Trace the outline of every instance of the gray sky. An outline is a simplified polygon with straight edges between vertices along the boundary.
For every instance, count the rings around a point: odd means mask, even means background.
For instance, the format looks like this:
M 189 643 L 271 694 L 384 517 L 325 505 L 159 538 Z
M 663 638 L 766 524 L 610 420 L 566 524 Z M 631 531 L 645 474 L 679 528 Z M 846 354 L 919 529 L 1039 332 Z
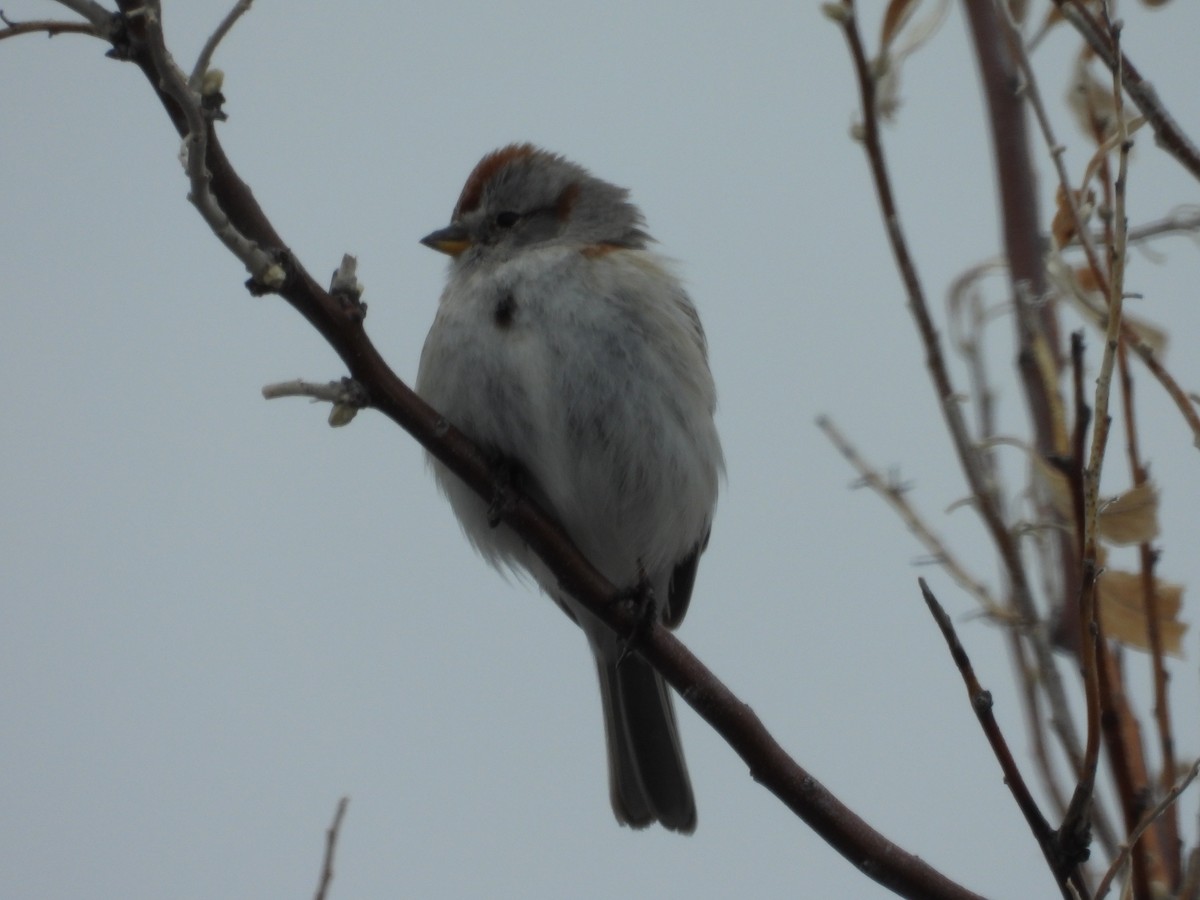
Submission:
M 507 583 L 471 552 L 410 439 L 376 414 L 331 431 L 321 407 L 259 397 L 267 381 L 341 377 L 342 367 L 313 331 L 279 299 L 248 297 L 242 272 L 187 205 L 176 136 L 137 69 L 104 59 L 100 43 L 72 36 L 5 41 L 0 48 L 0 267 L 0 376 L 8 397 L 0 435 L 0 798 L 0 896 L 44 898 L 311 897 L 335 800 L 349 794 L 333 898 L 412 896 L 885 897 L 752 780 L 737 756 L 686 707 L 679 716 L 701 818 L 695 837 L 619 829 L 608 807 L 599 703 L 584 638 L 529 584 Z M 982 579 L 996 585 L 995 566 L 971 511 L 943 512 L 966 491 L 943 431 L 858 147 L 847 136 L 858 106 L 842 36 L 810 3 L 615 3 L 571 9 L 562 4 L 258 2 L 219 51 L 230 120 L 220 131 L 228 153 L 284 237 L 314 274 L 325 279 L 345 251 L 358 254 L 371 335 L 399 373 L 411 380 L 440 289 L 445 263 L 416 240 L 446 222 L 463 179 L 483 152 L 512 140 L 533 140 L 632 190 L 663 250 L 679 261 L 709 334 L 729 475 L 682 639 L 751 706 L 802 764 L 875 827 L 974 890 L 1001 899 L 1057 894 L 973 718 L 957 675 L 915 586 L 923 573 L 953 615 L 1016 751 L 1027 760 L 1003 639 L 939 570 L 913 567 L 921 551 L 875 497 L 847 490 L 853 474 L 811 423 L 828 412 L 871 459 L 913 483 L 912 498 Z M 936 312 L 955 274 L 998 250 L 989 149 L 964 28 L 956 12 L 905 71 L 901 117 L 885 134 L 905 223 Z M 1136 368 L 1145 452 L 1165 489 L 1162 576 L 1196 586 L 1198 466 L 1188 432 L 1140 366 Z M 1128 276 L 1138 312 L 1172 330 L 1171 368 L 1187 389 L 1200 388 L 1198 249 L 1178 237 L 1161 245 L 1166 265 L 1137 253 Z M 1178 1 L 1152 14 L 1125 3 L 1127 50 L 1195 138 L 1200 114 L 1191 36 L 1200 32 L 1200 6 Z M 1200 190 L 1142 134 L 1130 180 L 1132 222 L 1156 218 Z M 1172 679 L 1182 760 L 1200 752 L 1195 629 Z M 188 66 L 227 3 L 166 3 L 170 47 Z M 1072 35 L 1060 30 L 1039 51 L 1046 95 L 1058 112 Z M 998 397 L 1007 431 L 1024 434 L 1022 399 L 1010 378 Z M 1089 152 L 1075 127 L 1059 116 L 1073 172 Z M 6 4 L 18 20 L 59 12 L 51 3 Z M 1128 484 L 1117 435 L 1106 488 Z M 998 376 L 1011 353 L 1005 321 L 994 329 Z M 881 4 L 861 3 L 872 43 Z M 1182 818 L 1194 838 L 1196 794 L 1186 796 Z M 1147 659 L 1132 652 L 1127 665 L 1140 687 Z M 1102 341 L 1088 333 L 1093 371 Z

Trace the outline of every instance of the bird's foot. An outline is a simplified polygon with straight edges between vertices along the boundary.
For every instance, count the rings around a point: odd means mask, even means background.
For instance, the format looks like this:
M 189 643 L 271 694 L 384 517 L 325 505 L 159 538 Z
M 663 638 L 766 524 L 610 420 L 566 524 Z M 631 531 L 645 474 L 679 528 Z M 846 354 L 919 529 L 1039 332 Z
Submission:
M 618 666 L 632 653 L 637 651 L 640 644 L 644 641 L 659 618 L 658 602 L 652 586 L 644 570 L 639 567 L 638 581 L 633 585 L 617 592 L 616 602 L 631 604 L 635 615 L 635 623 L 628 636 L 623 640 L 620 654 L 617 661 Z

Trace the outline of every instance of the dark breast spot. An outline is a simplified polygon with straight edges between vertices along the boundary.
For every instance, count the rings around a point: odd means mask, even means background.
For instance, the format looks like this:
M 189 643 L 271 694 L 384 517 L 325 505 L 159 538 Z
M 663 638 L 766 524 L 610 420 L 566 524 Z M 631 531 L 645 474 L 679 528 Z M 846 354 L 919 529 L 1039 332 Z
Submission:
M 495 305 L 493 312 L 493 319 L 497 327 L 503 329 L 507 329 L 512 325 L 517 309 L 517 303 L 515 297 L 510 293 L 506 293 L 499 298 Z

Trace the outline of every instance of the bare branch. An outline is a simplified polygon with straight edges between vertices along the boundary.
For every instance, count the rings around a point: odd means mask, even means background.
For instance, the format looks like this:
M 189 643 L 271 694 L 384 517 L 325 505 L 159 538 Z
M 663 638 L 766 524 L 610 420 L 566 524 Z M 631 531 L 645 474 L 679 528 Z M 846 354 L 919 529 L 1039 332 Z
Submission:
M 1168 680 L 1160 615 L 1160 597 L 1155 571 L 1159 553 L 1144 540 L 1138 548 L 1146 633 L 1150 647 L 1150 661 L 1154 684 L 1154 717 L 1158 736 L 1161 762 L 1158 781 L 1161 790 L 1168 791 L 1176 772 L 1176 758 L 1169 703 Z M 1119 348 L 1118 360 L 1128 458 L 1132 481 L 1136 488 L 1149 482 L 1149 470 L 1142 464 L 1138 438 L 1132 374 L 1126 344 Z M 1178 885 L 1182 878 L 1182 861 L 1180 852 L 1178 808 L 1170 807 L 1156 825 L 1161 848 L 1167 848 L 1167 852 L 1160 854 L 1171 884 Z
M 1046 632 L 1038 626 L 1039 618 L 1020 553 L 1000 511 L 1000 505 L 968 433 L 957 392 L 953 387 L 936 331 L 899 219 L 879 132 L 875 103 L 874 79 L 862 43 L 852 3 L 848 0 L 838 7 L 845 14 L 832 16 L 841 26 L 848 43 L 859 86 L 863 115 L 863 141 L 892 250 L 926 354 L 926 361 L 949 433 L 979 512 L 996 547 L 1012 587 L 1013 602 L 1026 627 L 1037 659 L 1040 681 L 1046 691 L 1052 711 L 1052 722 L 1074 766 L 1081 757 L 1081 746 Z M 969 12 L 990 4 L 966 3 Z
M 278 290 L 286 276 L 283 268 L 257 243 L 249 239 L 235 226 L 210 190 L 211 174 L 206 165 L 210 124 L 201 105 L 200 95 L 189 87 L 188 82 L 166 48 L 161 23 L 160 3 L 154 0 L 141 8 L 141 17 L 150 57 L 159 78 L 158 87 L 176 103 L 184 118 L 187 130 L 183 140 L 184 163 L 191 187 L 189 198 L 213 232 L 237 258 L 243 262 L 255 282 L 265 290 Z
M 342 797 L 338 802 L 333 820 L 326 832 L 326 843 L 321 874 L 317 890 L 314 896 L 314 900 L 326 900 L 328 890 L 332 882 L 334 857 L 341 826 L 348 806 L 348 797 Z
M 636 633 L 638 651 L 742 757 L 758 781 L 864 874 L 902 896 L 927 900 L 977 900 L 977 895 L 955 883 L 875 831 L 790 758 L 755 715 L 662 625 L 648 627 L 643 615 L 581 555 L 562 529 L 531 500 L 495 475 L 492 459 L 411 391 L 389 367 L 364 331 L 364 309 L 349 290 L 336 296 L 324 291 L 291 253 L 225 155 L 195 95 L 165 49 L 157 3 L 117 0 L 127 20 L 119 56 L 138 65 L 158 94 L 177 131 L 185 137 L 188 174 L 197 207 L 216 232 L 233 231 L 238 240 L 225 243 L 242 258 L 244 240 L 255 254 L 263 254 L 279 272 L 267 279 L 258 274 L 260 288 L 265 280 L 324 336 L 365 394 L 365 402 L 399 424 L 482 498 L 505 496 L 498 515 L 547 565 L 562 587 L 613 631 L 627 639 Z
M 1037 841 L 1065 899 L 1071 900 L 1072 894 L 1069 883 L 1075 860 L 1062 858 L 1054 830 L 1046 820 L 1029 790 L 992 712 L 992 696 L 978 681 L 968 656 L 957 635 L 950 619 L 924 580 L 918 579 L 924 600 L 940 629 L 963 680 L 974 712 L 1004 774 L 1004 780 Z
M 321 401 L 333 404 L 328 420 L 331 427 L 341 427 L 347 425 L 355 416 L 359 409 L 365 408 L 368 404 L 367 394 L 363 387 L 352 379 L 344 378 L 338 381 L 319 384 L 298 380 L 270 384 L 262 387 L 262 394 L 265 399 L 299 396 L 309 397 L 314 401 Z
M 1056 7 L 1083 37 L 1107 67 L 1118 76 L 1124 89 L 1155 131 L 1158 146 L 1176 158 L 1181 165 L 1195 177 L 1200 179 L 1200 152 L 1162 104 L 1152 84 L 1143 78 L 1139 71 L 1112 40 L 1105 27 L 1079 0 L 1053 0 Z
M 43 33 L 50 37 L 69 33 L 84 34 L 107 40 L 110 36 L 113 23 L 113 15 L 96 6 L 100 14 L 94 17 L 89 16 L 87 22 L 70 22 L 54 20 L 40 20 L 24 22 L 18 22 L 10 19 L 0 9 L 0 22 L 6 27 L 0 28 L 0 40 L 32 33 Z
M 211 62 L 212 57 L 220 43 L 229 32 L 240 17 L 246 13 L 252 4 L 253 0 L 239 0 L 235 5 L 212 33 L 201 50 L 188 81 L 189 87 L 194 91 L 200 91 Z
M 1043 103 L 1035 74 L 1024 46 L 1023 38 L 1007 0 L 996 0 L 995 4 L 1007 26 L 1009 42 L 1024 80 L 1022 88 L 1031 105 L 1059 180 L 1060 189 L 1070 212 L 1074 226 L 1075 238 L 1082 246 L 1092 271 L 1099 283 L 1104 283 L 1104 269 L 1080 210 L 1077 195 L 1074 191 L 1063 160 L 1064 145 L 1060 144 L 1055 137 L 1050 120 Z
M 1177 209 L 1170 215 L 1156 221 L 1148 222 L 1140 226 L 1130 228 L 1127 237 L 1130 244 L 1140 243 L 1164 235 L 1181 233 L 1194 235 L 1200 228 L 1200 208 L 1193 206 L 1184 206 Z

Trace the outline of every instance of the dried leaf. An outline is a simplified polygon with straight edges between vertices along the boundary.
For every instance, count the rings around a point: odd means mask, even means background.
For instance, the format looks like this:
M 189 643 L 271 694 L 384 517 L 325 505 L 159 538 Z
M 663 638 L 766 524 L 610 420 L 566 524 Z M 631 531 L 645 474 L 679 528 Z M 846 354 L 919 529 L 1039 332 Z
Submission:
M 1135 316 L 1123 313 L 1122 318 L 1125 324 L 1131 328 L 1142 342 L 1152 349 L 1156 356 L 1162 357 L 1165 353 L 1168 341 L 1167 333 L 1161 328 Z
M 1056 209 L 1051 228 L 1057 247 L 1064 247 L 1076 237 L 1077 231 L 1066 192 L 1060 183 L 1056 193 Z M 1074 201 L 1079 213 L 1080 218 L 1086 228 L 1095 207 L 1095 194 L 1093 190 L 1073 191 Z
M 1051 231 L 1056 247 L 1065 247 L 1076 234 L 1076 230 L 1073 217 L 1066 199 L 1066 193 L 1060 183 L 1056 193 L 1055 213 L 1052 222 Z
M 1074 277 L 1080 288 L 1085 291 L 1092 292 L 1100 291 L 1100 286 L 1096 278 L 1094 271 L 1089 264 L 1074 269 Z
M 1141 576 L 1134 573 L 1107 570 L 1102 573 L 1097 584 L 1099 617 L 1106 635 L 1129 647 L 1146 651 L 1150 649 Z M 1158 626 L 1163 652 L 1177 656 L 1182 656 L 1182 636 L 1188 626 L 1177 619 L 1181 608 L 1183 586 L 1156 579 L 1155 586 Z
M 919 0 L 890 0 L 882 21 L 880 44 L 880 56 L 885 55 L 897 35 L 902 28 L 910 19 Z
M 1151 541 L 1159 535 L 1159 526 L 1157 517 L 1158 505 L 1158 490 L 1152 482 L 1148 481 L 1102 504 L 1098 512 L 1098 531 L 1101 538 L 1110 543 L 1120 545 L 1138 544 Z
M 1054 285 L 1091 324 L 1103 331 L 1107 326 L 1107 299 L 1100 295 L 1096 280 L 1089 267 L 1072 268 L 1057 259 L 1048 257 L 1046 270 Z M 1159 326 L 1123 311 L 1122 318 L 1125 325 L 1134 332 L 1138 339 L 1160 357 L 1165 355 L 1169 341 L 1167 333 Z
M 1046 387 L 1045 394 L 1050 404 L 1047 414 L 1049 418 L 1050 438 L 1050 445 L 1060 456 L 1069 452 L 1072 429 L 1067 418 L 1067 410 L 1058 387 L 1058 380 L 1060 373 L 1060 364 L 1057 350 L 1042 330 L 1036 330 L 1033 336 L 1031 349 L 1037 375 Z
M 1065 474 L 1053 466 L 1041 454 L 1031 453 L 1030 457 L 1033 462 L 1035 479 L 1044 487 L 1046 498 L 1053 510 L 1062 521 L 1074 522 L 1074 504 L 1069 480 Z

